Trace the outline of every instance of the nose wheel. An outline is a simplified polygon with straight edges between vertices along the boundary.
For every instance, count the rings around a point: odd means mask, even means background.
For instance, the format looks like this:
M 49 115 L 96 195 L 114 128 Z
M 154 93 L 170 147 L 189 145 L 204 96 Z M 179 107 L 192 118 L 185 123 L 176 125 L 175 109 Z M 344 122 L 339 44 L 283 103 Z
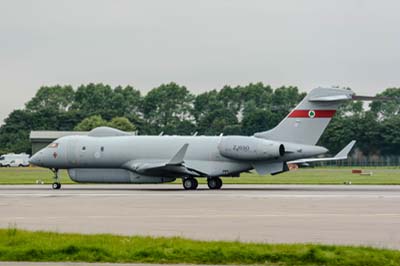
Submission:
M 59 169 L 51 169 L 54 174 L 54 181 L 52 185 L 52 188 L 55 189 L 59 189 L 61 188 L 61 184 L 59 180 Z
M 211 177 L 207 179 L 207 183 L 209 188 L 212 189 L 219 189 L 221 188 L 223 183 L 221 179 L 218 177 Z
M 52 188 L 55 189 L 60 189 L 61 187 L 61 183 L 55 182 L 52 184 Z

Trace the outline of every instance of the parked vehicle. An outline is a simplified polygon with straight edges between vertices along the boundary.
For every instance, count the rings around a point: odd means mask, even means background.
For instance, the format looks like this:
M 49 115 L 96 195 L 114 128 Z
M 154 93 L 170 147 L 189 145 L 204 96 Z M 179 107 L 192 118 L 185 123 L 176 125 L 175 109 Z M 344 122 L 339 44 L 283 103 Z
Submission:
M 5 154 L 1 156 L 0 157 L 0 167 L 25 167 L 29 166 L 29 155 L 24 153 L 20 153 L 22 154 Z

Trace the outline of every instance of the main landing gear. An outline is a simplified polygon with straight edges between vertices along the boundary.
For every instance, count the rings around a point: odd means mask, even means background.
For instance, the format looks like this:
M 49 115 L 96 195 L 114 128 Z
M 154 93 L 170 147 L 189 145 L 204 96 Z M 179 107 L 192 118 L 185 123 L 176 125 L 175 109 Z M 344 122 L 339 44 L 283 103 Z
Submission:
M 194 178 L 190 177 L 188 178 L 184 178 L 183 181 L 183 185 L 184 189 L 189 190 L 193 190 L 197 189 L 198 185 L 198 181 Z
M 211 177 L 207 179 L 207 183 L 209 188 L 212 189 L 219 189 L 221 188 L 223 183 L 221 179 L 218 177 Z
M 59 189 L 61 188 L 61 184 L 59 180 L 59 169 L 51 169 L 54 174 L 54 181 L 52 185 L 52 188 L 55 189 Z
M 191 177 L 185 177 L 187 178 L 183 178 L 182 183 L 185 190 L 193 190 L 197 189 L 198 185 L 198 181 L 195 178 Z M 221 179 L 218 177 L 211 177 L 207 178 L 207 183 L 209 188 L 214 190 L 219 189 L 221 188 L 223 183 Z

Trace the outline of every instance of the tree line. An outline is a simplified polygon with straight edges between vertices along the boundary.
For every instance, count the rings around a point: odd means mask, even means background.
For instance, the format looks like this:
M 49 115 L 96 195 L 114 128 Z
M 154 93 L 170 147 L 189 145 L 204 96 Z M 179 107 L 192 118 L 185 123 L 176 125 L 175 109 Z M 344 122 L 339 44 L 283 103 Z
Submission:
M 190 135 L 196 133 L 200 135 L 248 135 L 274 128 L 305 95 L 294 86 L 283 86 L 274 89 L 270 86 L 262 83 L 251 83 L 245 86 L 225 86 L 219 90 L 213 90 L 195 95 L 185 87 L 175 83 L 163 84 L 142 95 L 140 91 L 130 86 L 123 86 L 112 87 L 107 84 L 92 84 L 82 85 L 75 89 L 71 86 L 42 86 L 33 98 L 26 103 L 24 108 L 11 112 L 0 129 L 0 153 L 13 152 L 30 152 L 29 134 L 31 130 L 57 130 L 61 131 L 80 130 L 89 130 L 97 126 L 106 125 L 128 131 L 136 131 L 142 135 L 157 135 L 161 133 L 172 135 Z M 366 109 L 361 102 L 350 102 L 341 107 L 323 135 L 319 143 L 329 149 L 333 153 L 339 150 L 351 140 L 355 138 L 358 142 L 357 147 L 366 155 L 376 154 L 391 155 L 400 154 L 400 88 L 389 88 L 377 95 L 392 97 L 390 101 L 372 101 Z

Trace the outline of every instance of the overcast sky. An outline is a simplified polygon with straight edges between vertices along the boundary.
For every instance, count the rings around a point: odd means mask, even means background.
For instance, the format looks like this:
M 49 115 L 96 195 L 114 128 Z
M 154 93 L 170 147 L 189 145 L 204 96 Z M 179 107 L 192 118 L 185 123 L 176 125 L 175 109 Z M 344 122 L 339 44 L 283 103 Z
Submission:
M 400 1 L 352 0 L 297 0 L 256 1 L 212 0 L 107 1 L 70 1 L 41 0 L 34 1 L 0 0 L 0 123 L 12 110 L 23 107 L 41 85 L 70 84 L 75 86 L 92 82 L 101 82 L 113 85 L 131 85 L 145 92 L 162 83 L 174 81 L 186 86 L 195 93 L 221 87 L 225 84 L 236 85 L 260 81 L 273 86 L 294 85 L 307 92 L 313 87 L 335 85 L 352 87 L 358 94 L 375 94 L 390 86 L 400 86 Z

